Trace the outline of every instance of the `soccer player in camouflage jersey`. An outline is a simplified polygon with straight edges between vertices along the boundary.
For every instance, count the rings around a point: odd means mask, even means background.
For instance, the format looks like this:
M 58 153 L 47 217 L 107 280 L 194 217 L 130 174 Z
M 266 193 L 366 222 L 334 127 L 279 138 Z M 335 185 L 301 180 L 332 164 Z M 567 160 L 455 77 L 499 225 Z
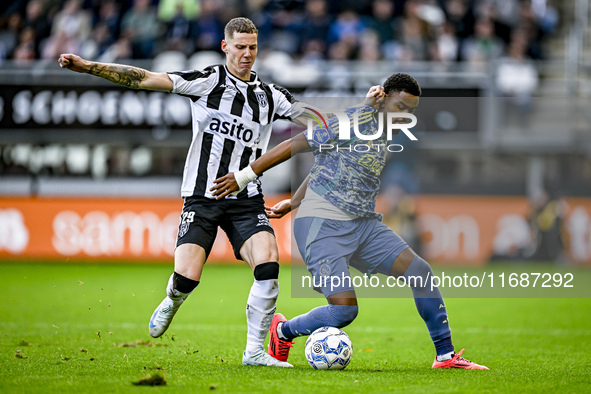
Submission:
M 315 163 L 310 173 L 308 189 L 334 206 L 357 217 L 382 220 L 382 215 L 375 212 L 375 204 L 380 183 L 379 176 L 385 164 L 387 152 L 386 146 L 388 142 L 384 133 L 374 141 L 365 141 L 355 136 L 345 140 L 339 139 L 339 120 L 336 116 L 328 120 L 329 133 L 318 127 L 313 130 L 311 139 L 307 141 L 310 149 L 315 156 Z M 376 113 L 375 108 L 365 105 L 347 108 L 344 112 L 351 121 L 356 117 L 360 134 L 371 136 L 377 134 L 377 123 L 373 117 Z M 349 151 L 358 147 L 362 146 L 363 154 Z M 328 205 L 323 201 L 319 201 L 323 206 Z M 314 209 L 322 207 L 314 205 Z
M 455 353 L 446 308 L 439 289 L 427 280 L 433 275 L 430 265 L 413 251 L 394 231 L 381 222 L 382 216 L 374 211 L 379 185 L 379 176 L 384 166 L 389 147 L 386 132 L 373 141 L 362 137 L 378 135 L 379 114 L 400 113 L 394 118 L 396 123 L 407 123 L 406 114 L 412 114 L 418 106 L 421 90 L 416 80 L 407 74 L 397 73 L 389 77 L 382 86 L 371 87 L 364 103 L 345 110 L 351 129 L 346 132 L 339 130 L 339 119 L 331 118 L 326 126 L 315 127 L 309 136 L 307 131 L 280 144 L 252 163 L 251 170 L 258 175 L 298 153 L 311 150 L 315 157 L 315 163 L 308 178 L 291 199 L 282 201 L 267 211 L 270 217 L 281 217 L 299 206 L 294 225 L 294 233 L 299 250 L 313 278 L 313 283 L 321 283 L 319 290 L 326 296 L 329 305 L 322 306 L 288 320 L 280 313 L 275 314 L 270 330 L 269 355 L 286 361 L 294 338 L 309 334 L 322 326 L 344 327 L 350 324 L 358 315 L 358 305 L 355 290 L 350 280 L 339 281 L 339 287 L 321 278 L 350 278 L 349 265 L 364 273 L 380 273 L 398 278 L 403 277 L 411 287 L 418 312 L 425 322 L 437 352 L 432 368 L 489 369 L 461 357 L 462 351 Z M 216 179 L 212 192 L 220 198 L 241 188 L 244 183 L 244 174 L 239 172 Z

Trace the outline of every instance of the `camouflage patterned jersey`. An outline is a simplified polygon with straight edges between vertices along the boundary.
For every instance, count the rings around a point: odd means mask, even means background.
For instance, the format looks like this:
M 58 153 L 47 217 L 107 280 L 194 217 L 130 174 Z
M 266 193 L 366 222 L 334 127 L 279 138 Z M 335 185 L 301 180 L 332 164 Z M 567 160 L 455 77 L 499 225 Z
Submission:
M 312 133 L 312 138 L 308 138 L 308 131 L 304 132 L 315 158 L 315 163 L 311 171 L 308 187 L 329 202 L 339 208 L 360 217 L 382 219 L 382 215 L 375 212 L 375 205 L 380 183 L 379 176 L 385 164 L 388 143 L 384 129 L 380 138 L 373 140 L 362 140 L 357 137 L 353 129 L 355 112 L 358 117 L 359 133 L 363 135 L 373 135 L 377 133 L 378 126 L 377 117 L 377 110 L 369 106 L 362 105 L 348 108 L 345 111 L 349 119 L 350 127 L 350 139 L 339 139 L 339 121 L 337 117 L 333 117 L 328 120 L 328 131 L 323 125 L 314 127 Z

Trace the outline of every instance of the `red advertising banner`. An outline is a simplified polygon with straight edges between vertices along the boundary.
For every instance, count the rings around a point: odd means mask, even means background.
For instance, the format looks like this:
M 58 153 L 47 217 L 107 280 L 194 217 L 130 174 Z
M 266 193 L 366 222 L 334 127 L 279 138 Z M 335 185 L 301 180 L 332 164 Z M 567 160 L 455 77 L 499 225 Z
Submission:
M 183 201 L 179 199 L 79 199 L 66 198 L 46 199 L 0 198 L 0 258 L 10 257 L 64 259 L 71 257 L 87 259 L 95 258 L 103 260 L 171 260 Z M 426 259 L 454 264 L 484 264 L 494 256 L 511 256 L 533 244 L 538 236 L 529 224 L 530 206 L 525 198 L 509 197 L 438 196 L 418 196 L 413 201 L 416 226 L 422 245 L 421 252 Z M 560 238 L 565 257 L 572 261 L 584 264 L 591 264 L 591 198 L 569 198 L 561 202 Z M 291 222 L 288 216 L 278 220 L 272 220 L 278 242 L 280 259 L 288 262 L 291 258 Z M 235 261 L 231 247 L 220 229 L 209 260 L 229 262 Z M 550 211 L 537 217 L 541 227 L 553 217 Z M 386 213 L 385 222 L 390 223 L 387 206 L 382 198 L 377 209 Z M 277 202 L 286 196 L 266 198 L 268 206 Z
M 183 200 L 179 199 L 10 199 L 0 199 L 0 257 L 15 256 L 58 259 L 65 257 L 110 259 L 122 260 L 131 259 L 172 260 Z M 290 224 L 289 216 L 273 222 L 279 242 L 281 258 L 288 260 L 290 256 L 289 232 Z M 230 245 L 220 229 L 210 260 L 229 261 L 236 260 Z M 267 202 L 272 203 L 280 200 L 271 198 Z

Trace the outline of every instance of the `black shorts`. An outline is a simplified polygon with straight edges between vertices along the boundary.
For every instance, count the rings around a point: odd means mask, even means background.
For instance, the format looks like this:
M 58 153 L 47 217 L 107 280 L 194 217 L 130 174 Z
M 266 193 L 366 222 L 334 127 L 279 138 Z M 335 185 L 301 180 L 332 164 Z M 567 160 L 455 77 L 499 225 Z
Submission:
M 274 235 L 273 229 L 265 212 L 263 196 L 259 195 L 245 199 L 229 199 L 217 200 L 199 196 L 186 197 L 182 211 L 176 245 L 188 244 L 196 244 L 204 248 L 207 256 L 209 256 L 217 234 L 218 227 L 222 227 L 232 245 L 236 259 L 241 260 L 240 249 L 246 240 L 260 231 L 266 231 Z

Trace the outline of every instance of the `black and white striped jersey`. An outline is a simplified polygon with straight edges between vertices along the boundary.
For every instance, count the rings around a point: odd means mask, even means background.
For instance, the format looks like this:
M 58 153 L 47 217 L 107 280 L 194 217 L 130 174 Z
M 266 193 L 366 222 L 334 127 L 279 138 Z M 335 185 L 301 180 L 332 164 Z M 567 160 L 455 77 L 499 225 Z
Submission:
M 235 172 L 247 166 L 266 151 L 269 142 L 273 121 L 279 119 L 290 120 L 302 114 L 304 110 L 303 105 L 295 100 L 287 90 L 278 86 L 261 82 L 256 74 L 252 71 L 250 82 L 243 81 L 231 74 L 225 65 L 216 65 L 208 67 L 201 71 L 172 72 L 168 74 L 174 85 L 172 92 L 189 98 L 191 102 L 193 136 L 185 164 L 181 192 L 182 197 L 199 196 L 214 198 L 210 191 L 215 179 L 230 172 Z M 236 196 L 229 196 L 225 198 L 240 198 L 251 197 L 261 193 L 260 182 L 257 178 Z

